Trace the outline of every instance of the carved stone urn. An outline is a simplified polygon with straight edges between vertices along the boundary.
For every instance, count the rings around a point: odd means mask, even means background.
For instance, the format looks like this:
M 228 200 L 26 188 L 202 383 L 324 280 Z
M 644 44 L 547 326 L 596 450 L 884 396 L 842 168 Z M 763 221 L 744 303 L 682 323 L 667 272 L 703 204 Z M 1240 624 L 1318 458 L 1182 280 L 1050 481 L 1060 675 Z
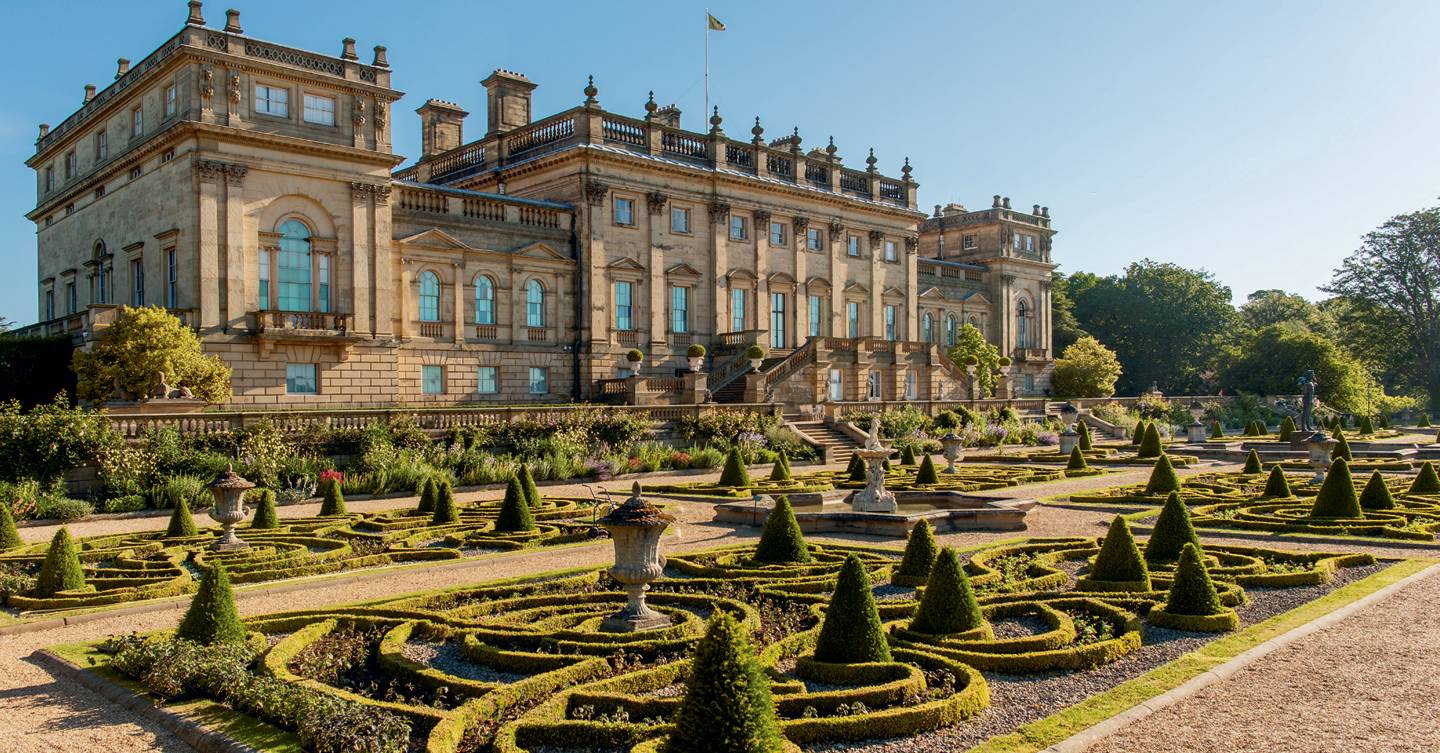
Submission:
M 1323 430 L 1315 432 L 1305 439 L 1304 446 L 1308 454 L 1308 458 L 1315 474 L 1311 480 L 1311 484 L 1320 484 L 1324 482 L 1331 460 L 1331 452 L 1338 441 L 1330 437 Z
M 233 551 L 246 549 L 249 545 L 237 537 L 234 530 L 236 525 L 244 520 L 250 511 L 243 506 L 244 493 L 255 485 L 234 472 L 232 465 L 207 487 L 214 497 L 215 502 L 208 515 L 222 526 L 222 535 L 210 548 L 216 551 Z
M 606 529 L 614 543 L 615 563 L 609 570 L 610 575 L 623 584 L 627 595 L 627 604 L 624 609 L 602 621 L 600 629 L 607 632 L 634 632 L 666 627 L 672 624 L 669 617 L 648 607 L 644 600 L 650 583 L 662 575 L 666 559 L 659 553 L 659 539 L 665 529 L 675 519 L 643 498 L 640 484 L 635 482 L 630 498 L 596 522 Z
M 704 356 L 696 357 L 692 356 L 687 358 L 689 369 L 692 372 L 698 372 L 701 370 L 704 360 Z
M 897 512 L 898 506 L 893 493 L 884 487 L 885 475 L 884 463 L 891 453 L 891 449 L 881 444 L 879 436 L 879 423 L 878 416 L 872 423 L 872 427 L 864 446 L 854 451 L 866 464 L 866 486 L 851 496 L 851 507 L 857 512 L 869 512 L 892 513 Z
M 963 438 L 951 431 L 940 438 L 943 450 L 943 456 L 946 460 L 948 465 L 944 472 L 951 474 L 958 473 L 956 463 L 962 458 Z

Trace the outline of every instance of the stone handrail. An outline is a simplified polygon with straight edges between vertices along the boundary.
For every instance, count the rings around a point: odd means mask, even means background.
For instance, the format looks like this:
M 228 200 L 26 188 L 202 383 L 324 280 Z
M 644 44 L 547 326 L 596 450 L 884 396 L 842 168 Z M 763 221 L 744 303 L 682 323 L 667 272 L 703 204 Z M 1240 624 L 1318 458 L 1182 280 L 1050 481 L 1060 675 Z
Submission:
M 800 348 L 794 351 L 783 360 L 770 369 L 765 375 L 765 389 L 770 389 L 786 379 L 797 371 L 808 365 L 816 362 L 817 343 L 815 339 L 810 339 Z
M 725 386 L 739 377 L 749 372 L 750 368 L 750 360 L 742 349 L 721 365 L 712 369 L 709 379 L 709 388 L 713 394 L 718 392 Z

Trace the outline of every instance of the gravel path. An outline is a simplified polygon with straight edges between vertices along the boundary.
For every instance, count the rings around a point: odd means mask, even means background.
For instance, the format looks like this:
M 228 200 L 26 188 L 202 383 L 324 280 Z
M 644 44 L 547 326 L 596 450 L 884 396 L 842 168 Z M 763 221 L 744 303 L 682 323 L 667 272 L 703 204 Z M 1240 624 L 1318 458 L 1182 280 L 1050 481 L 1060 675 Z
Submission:
M 1440 749 L 1440 663 L 1436 659 L 1440 641 L 1440 621 L 1434 618 L 1434 604 L 1440 601 L 1440 578 L 1432 574 L 1373 607 L 1271 653 L 1226 680 L 1203 689 L 1191 697 L 1131 725 L 1089 748 L 1094 753 L 1127 753 L 1138 750 L 1195 753 L 1222 751 L 1278 753 L 1431 753 Z

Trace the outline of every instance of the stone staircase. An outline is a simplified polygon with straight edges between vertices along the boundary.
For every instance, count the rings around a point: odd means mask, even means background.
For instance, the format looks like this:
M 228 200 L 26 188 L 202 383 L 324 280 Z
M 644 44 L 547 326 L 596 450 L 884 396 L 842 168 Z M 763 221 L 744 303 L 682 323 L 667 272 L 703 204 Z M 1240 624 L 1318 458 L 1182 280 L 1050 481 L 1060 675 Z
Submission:
M 723 386 L 713 396 L 715 403 L 739 403 L 744 402 L 744 396 L 746 380 L 744 373 Z M 778 364 L 785 360 L 788 355 L 788 351 L 786 354 L 777 356 L 772 355 L 764 359 L 761 364 L 760 373 L 767 373 Z
M 839 463 L 848 465 L 856 445 L 847 435 L 835 428 L 821 421 L 813 420 L 801 420 L 801 416 L 786 419 L 798 430 L 824 448 L 828 464 Z

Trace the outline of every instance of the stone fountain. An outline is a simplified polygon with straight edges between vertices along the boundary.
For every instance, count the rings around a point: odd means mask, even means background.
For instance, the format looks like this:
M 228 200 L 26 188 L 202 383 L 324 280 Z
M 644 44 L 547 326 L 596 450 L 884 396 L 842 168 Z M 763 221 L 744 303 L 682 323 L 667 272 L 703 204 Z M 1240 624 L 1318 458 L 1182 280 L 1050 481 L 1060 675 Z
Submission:
M 216 551 L 234 551 L 248 549 L 248 544 L 237 537 L 234 530 L 236 525 L 247 517 L 249 511 L 243 505 L 244 493 L 255 485 L 234 472 L 232 465 L 207 487 L 215 498 L 215 503 L 208 515 L 222 526 L 222 536 L 210 547 Z
M 615 565 L 609 569 L 610 575 L 623 584 L 627 595 L 627 605 L 623 610 L 602 620 L 600 630 L 608 632 L 635 632 L 666 627 L 672 624 L 669 617 L 648 607 L 644 600 L 650 583 L 662 576 L 665 560 L 658 548 L 660 536 L 674 518 L 643 498 L 640 484 L 635 482 L 630 498 L 596 522 L 608 531 L 614 543 Z
M 851 496 L 850 503 L 855 512 L 893 513 L 899 509 L 894 494 L 885 488 L 885 474 L 884 463 L 891 453 L 891 449 L 880 442 L 880 422 L 877 416 L 872 422 L 871 430 L 867 436 L 863 447 L 853 451 L 866 463 L 866 486 Z

